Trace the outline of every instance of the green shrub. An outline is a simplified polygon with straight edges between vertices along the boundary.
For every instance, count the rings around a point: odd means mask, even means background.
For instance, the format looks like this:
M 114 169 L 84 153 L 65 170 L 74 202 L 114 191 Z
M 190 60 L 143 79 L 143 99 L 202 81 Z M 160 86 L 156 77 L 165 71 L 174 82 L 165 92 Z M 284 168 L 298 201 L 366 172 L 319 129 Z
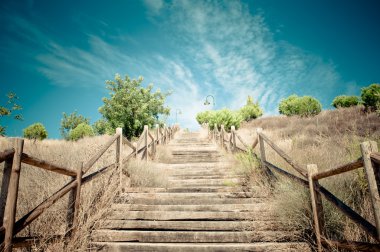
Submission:
M 95 122 L 92 127 L 93 127 L 93 130 L 96 135 L 102 135 L 106 134 L 111 135 L 115 133 L 115 129 L 113 129 L 109 122 L 106 120 L 102 118 Z
M 76 141 L 86 136 L 93 136 L 95 135 L 92 127 L 86 123 L 80 123 L 76 128 L 72 129 L 69 133 L 69 140 Z
M 356 106 L 360 104 L 359 97 L 355 96 L 351 96 L 342 95 L 335 97 L 332 103 L 332 106 L 336 107 L 334 108 L 347 107 Z
M 237 129 L 239 128 L 242 121 L 243 120 L 239 112 L 232 111 L 228 109 L 221 109 L 223 110 L 214 111 L 211 113 L 212 115 L 210 119 L 209 124 L 210 129 L 214 129 L 214 127 L 215 123 L 220 131 L 221 124 L 222 125 L 224 125 L 225 130 L 229 132 L 231 127 L 231 126 L 235 126 L 236 130 Z
M 316 115 L 320 113 L 322 109 L 322 105 L 321 104 L 316 98 L 309 96 L 298 97 L 297 95 L 292 95 L 287 98 L 282 100 L 279 105 L 279 113 L 287 116 L 298 115 L 304 117 L 306 117 Z
M 48 134 L 45 127 L 40 123 L 36 123 L 29 126 L 23 130 L 23 134 L 24 138 L 32 139 L 37 140 L 42 140 L 46 138 L 47 138 Z
M 250 96 L 248 96 L 246 105 L 245 106 L 241 108 L 239 112 L 243 120 L 248 121 L 255 119 L 261 116 L 262 116 L 263 112 L 258 103 L 259 102 L 254 103 L 252 97 Z
M 209 121 L 210 121 L 214 111 L 203 111 L 205 112 L 201 112 L 196 115 L 196 119 L 199 124 L 201 125 L 205 123 L 209 123 Z
M 380 108 L 380 84 L 371 84 L 370 86 L 362 88 L 361 91 L 361 96 L 363 103 L 366 108 L 371 110 L 375 110 Z

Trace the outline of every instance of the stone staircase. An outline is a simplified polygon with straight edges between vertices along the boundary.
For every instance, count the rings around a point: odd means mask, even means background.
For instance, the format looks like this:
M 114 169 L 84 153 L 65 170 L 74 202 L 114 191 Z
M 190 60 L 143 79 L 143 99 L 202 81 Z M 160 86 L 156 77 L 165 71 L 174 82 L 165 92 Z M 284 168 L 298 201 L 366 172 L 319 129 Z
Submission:
M 235 173 L 231 170 L 231 164 L 223 159 L 221 152 L 217 146 L 200 137 L 199 133 L 189 133 L 179 132 L 176 138 L 169 145 L 172 152 L 171 163 L 162 165 L 162 169 L 168 172 L 170 181 L 168 188 L 128 188 L 128 191 L 120 195 L 112 207 L 112 213 L 106 220 L 101 228 L 92 234 L 94 244 L 99 251 L 266 251 L 310 251 L 309 245 L 298 241 L 299 233 L 294 230 L 286 230 L 276 216 L 270 209 L 270 204 L 266 195 L 261 192 L 259 188 L 246 188 L 241 186 L 242 176 Z

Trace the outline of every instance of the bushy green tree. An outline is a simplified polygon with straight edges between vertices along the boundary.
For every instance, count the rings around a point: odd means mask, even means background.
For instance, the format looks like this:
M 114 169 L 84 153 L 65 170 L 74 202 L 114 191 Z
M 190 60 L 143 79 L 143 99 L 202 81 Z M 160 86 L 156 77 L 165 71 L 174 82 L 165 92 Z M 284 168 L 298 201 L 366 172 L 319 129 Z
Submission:
M 18 98 L 19 99 L 17 95 L 15 93 L 11 92 L 6 95 L 7 99 L 7 101 L 5 105 L 0 105 L 0 119 L 7 116 L 7 117 L 12 116 L 16 120 L 23 120 L 23 119 L 21 114 L 15 114 L 15 112 L 21 110 L 22 108 L 17 102 Z M 0 136 L 4 136 L 6 132 L 6 127 L 1 125 L 0 126 Z
M 111 135 L 115 133 L 115 131 L 111 126 L 109 122 L 103 118 L 101 119 L 100 119 L 93 124 L 93 129 L 95 134 L 98 135 L 102 135 L 107 134 Z
M 316 115 L 320 113 L 322 109 L 322 105 L 321 104 L 316 98 L 309 96 L 298 97 L 297 95 L 292 95 L 282 100 L 279 105 L 279 110 L 280 114 L 283 114 L 288 116 L 297 115 L 304 117 L 306 117 Z
M 131 79 L 126 75 L 124 80 L 118 73 L 113 81 L 110 80 L 106 82 L 107 89 L 110 90 L 110 98 L 103 98 L 104 105 L 98 109 L 99 111 L 110 124 L 113 129 L 119 127 L 123 127 L 123 134 L 129 138 L 139 136 L 142 132 L 145 124 L 152 128 L 156 123 L 160 124 L 164 123 L 160 119 L 160 115 L 168 116 L 170 112 L 169 108 L 164 106 L 165 100 L 170 93 L 163 93 L 159 90 L 153 93 L 153 85 L 151 84 L 145 88 L 141 86 L 143 80 L 142 76 L 138 79 Z
M 93 136 L 95 135 L 93 129 L 89 124 L 85 123 L 80 123 L 77 127 L 71 130 L 68 135 L 68 139 L 74 141 L 76 141 L 86 136 Z
M 201 125 L 205 123 L 209 123 L 209 121 L 210 121 L 214 111 L 204 111 L 202 112 L 201 112 L 196 115 L 196 119 L 199 124 Z
M 361 96 L 363 103 L 363 104 L 367 109 L 371 110 L 375 110 L 380 109 L 380 84 L 375 83 L 361 89 Z
M 42 123 L 34 123 L 23 130 L 23 134 L 24 138 L 32 139 L 37 140 L 42 140 L 48 137 L 48 133 L 46 129 Z
M 231 126 L 235 126 L 236 129 L 238 129 L 243 119 L 240 114 L 239 112 L 228 110 L 230 109 L 224 109 L 220 110 L 214 111 L 211 113 L 211 117 L 209 121 L 209 125 L 210 129 L 214 129 L 215 123 L 220 131 L 221 124 L 222 125 L 224 125 L 225 130 L 229 132 L 231 128 Z
M 335 97 L 332 103 L 332 106 L 336 107 L 334 108 L 347 107 L 356 106 L 360 104 L 360 102 L 359 97 L 355 96 L 351 96 L 341 95 L 336 97 Z
M 258 103 L 259 102 L 254 103 L 252 97 L 250 96 L 248 96 L 246 105 L 239 110 L 240 114 L 243 120 L 248 121 L 255 119 L 261 116 L 262 116 L 263 112 Z
M 89 124 L 90 121 L 89 118 L 87 118 L 77 113 L 77 111 L 75 111 L 70 114 L 69 115 L 64 112 L 63 114 L 63 118 L 61 120 L 60 132 L 62 137 L 67 140 L 69 139 L 69 134 L 71 130 L 75 129 L 78 125 L 82 123 Z

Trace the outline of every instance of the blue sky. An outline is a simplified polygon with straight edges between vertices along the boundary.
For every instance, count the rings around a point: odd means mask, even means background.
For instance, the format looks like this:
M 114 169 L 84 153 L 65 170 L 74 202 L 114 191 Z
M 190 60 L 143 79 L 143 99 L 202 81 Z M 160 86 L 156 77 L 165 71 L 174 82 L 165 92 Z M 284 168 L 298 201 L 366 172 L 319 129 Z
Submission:
M 99 119 L 98 107 L 102 105 L 101 98 L 108 95 L 105 85 L 105 80 L 113 79 L 116 72 L 134 78 L 143 76 L 145 85 L 152 83 L 159 89 L 173 91 L 166 104 L 173 109 L 167 123 L 174 123 L 176 108 L 181 110 L 178 120 L 183 127 L 196 128 L 195 113 L 210 108 L 203 105 L 205 97 L 210 94 L 216 97 L 216 109 L 225 107 L 236 109 L 244 105 L 247 95 L 253 96 L 264 109 L 267 115 L 276 114 L 279 101 L 290 94 L 313 95 L 328 109 L 333 98 L 339 94 L 360 95 L 360 88 L 379 81 L 380 35 L 379 22 L 380 1 L 300 0 L 203 1 L 189 0 L 167 1 L 159 0 L 123 1 L 64 1 L 22 0 L 18 1 L 2 0 L 0 4 L 0 85 L 1 103 L 5 102 L 5 93 L 12 91 L 18 94 L 23 110 L 24 121 L 20 122 L 7 119 L 0 121 L 7 126 L 8 135 L 20 135 L 25 127 L 35 122 L 43 122 L 52 138 L 59 138 L 59 128 L 62 112 L 70 113 L 75 110 L 94 121 Z

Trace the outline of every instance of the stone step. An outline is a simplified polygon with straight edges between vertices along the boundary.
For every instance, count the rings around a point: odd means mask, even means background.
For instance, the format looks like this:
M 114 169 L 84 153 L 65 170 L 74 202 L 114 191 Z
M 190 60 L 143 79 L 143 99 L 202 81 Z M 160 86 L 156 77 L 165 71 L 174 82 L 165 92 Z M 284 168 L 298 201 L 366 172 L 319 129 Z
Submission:
M 234 212 L 196 211 L 133 211 L 115 210 L 109 215 L 108 219 L 119 220 L 154 220 L 158 221 L 165 220 L 208 220 L 213 221 L 254 220 L 275 220 L 276 216 L 272 213 L 268 212 Z
M 277 221 L 168 221 L 124 220 L 105 220 L 101 225 L 100 229 L 137 230 L 152 230 L 183 231 L 251 231 L 278 230 L 289 231 L 289 228 L 285 227 L 281 222 Z
M 256 204 L 236 204 L 214 205 L 155 205 L 133 204 L 113 204 L 112 209 L 127 211 L 195 211 L 193 212 L 203 211 L 214 212 L 212 211 L 221 212 L 238 212 L 261 211 L 269 211 L 273 208 L 271 204 L 263 203 Z
M 297 236 L 300 234 L 296 232 L 272 231 L 197 231 L 147 231 L 111 230 L 103 229 L 94 231 L 92 236 L 95 241 L 102 242 L 108 242 L 112 241 L 117 242 L 137 242 L 164 243 L 168 242 L 175 243 L 183 243 L 187 242 L 192 243 L 233 243 L 268 242 L 297 241 Z
M 202 174 L 192 175 L 172 174 L 168 176 L 170 180 L 184 180 L 203 179 L 242 179 L 246 177 L 242 175 L 230 174 L 217 174 L 206 175 Z
M 165 192 L 143 193 L 122 193 L 119 197 L 138 199 L 138 198 L 145 199 L 159 199 L 166 200 L 164 199 L 180 200 L 199 199 L 222 198 L 251 198 L 257 196 L 267 196 L 267 194 L 264 194 L 258 191 L 254 192 L 203 192 L 187 193 Z
M 137 187 L 130 188 L 126 188 L 125 187 L 124 192 L 129 193 L 148 193 L 161 192 L 182 193 L 203 192 L 231 192 L 229 193 L 238 192 L 254 191 L 259 189 L 257 189 L 253 187 L 233 186 L 228 187 L 224 186 L 219 187 L 215 186 L 211 187 L 202 187 L 196 186 L 194 187 L 183 187 L 161 188 L 135 188 Z
M 260 203 L 265 201 L 265 197 L 245 198 L 221 198 L 199 199 L 175 199 L 177 200 L 169 199 L 162 199 L 156 198 L 152 199 L 132 198 L 118 197 L 115 199 L 115 203 L 124 203 L 135 204 L 158 205 L 171 205 L 175 204 L 180 205 L 204 205 L 227 204 L 251 204 Z
M 193 179 L 173 180 L 169 180 L 169 184 L 176 187 L 183 186 L 183 187 L 188 186 L 195 186 L 193 185 L 202 186 L 234 186 L 239 185 L 244 181 L 240 178 L 236 178 L 234 179 Z
M 273 242 L 251 243 L 219 243 L 214 244 L 204 243 L 137 243 L 108 242 L 99 242 L 92 244 L 100 249 L 96 251 L 122 252 L 120 251 L 155 252 L 223 252 L 248 252 L 246 251 L 255 252 L 285 252 L 283 251 L 292 252 L 312 252 L 308 245 L 309 244 L 298 242 Z

